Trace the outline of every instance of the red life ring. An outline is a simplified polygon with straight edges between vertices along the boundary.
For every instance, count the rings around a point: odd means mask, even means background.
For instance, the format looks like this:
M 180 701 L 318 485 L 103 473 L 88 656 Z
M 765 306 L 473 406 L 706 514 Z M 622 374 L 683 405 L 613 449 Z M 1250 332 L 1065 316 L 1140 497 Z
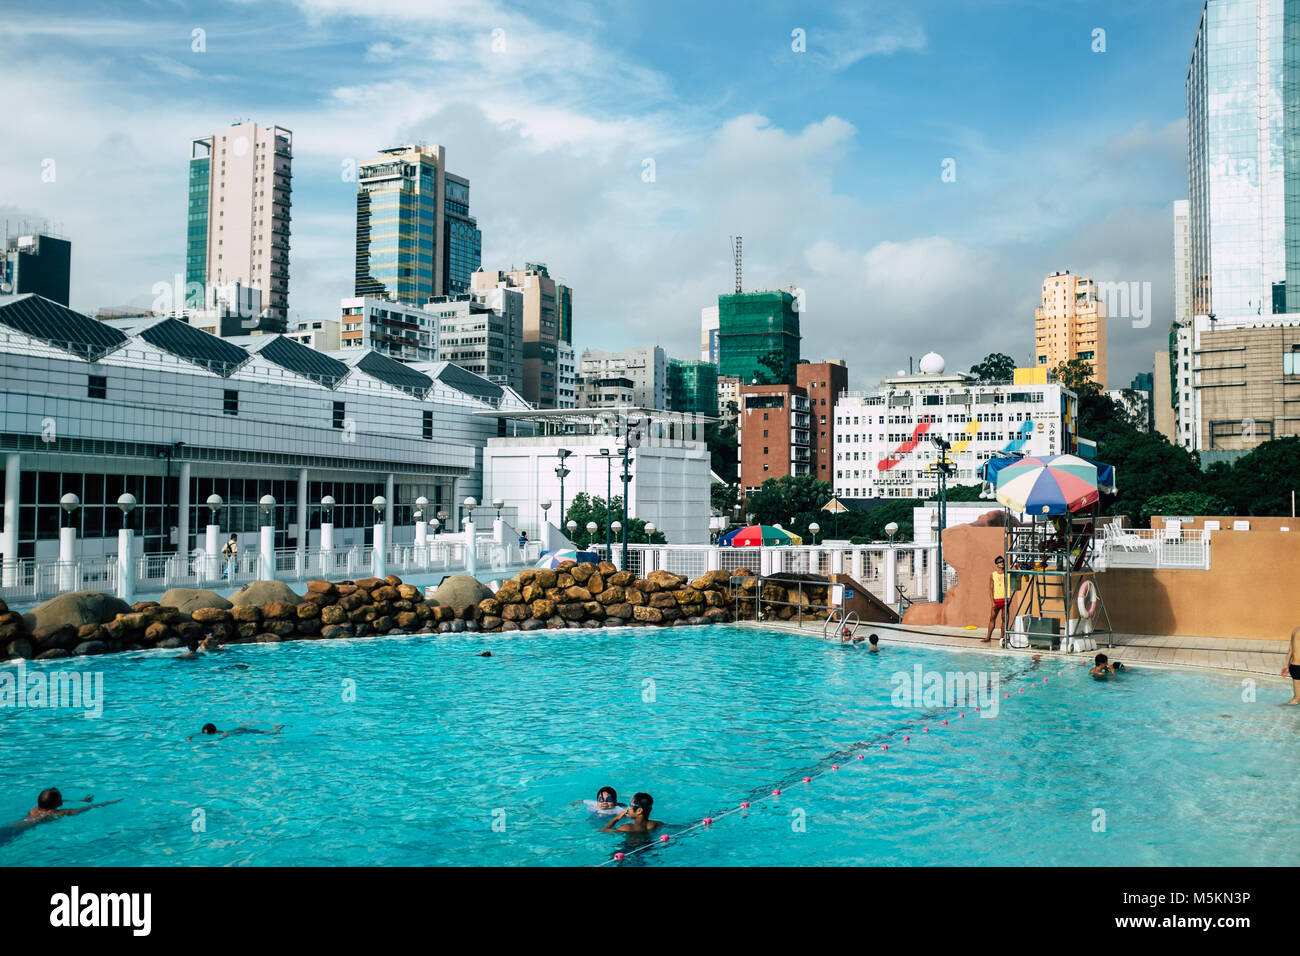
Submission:
M 1081 583 L 1077 593 L 1076 603 L 1080 616 L 1090 621 L 1095 621 L 1099 608 L 1099 596 L 1092 578 L 1086 578 Z

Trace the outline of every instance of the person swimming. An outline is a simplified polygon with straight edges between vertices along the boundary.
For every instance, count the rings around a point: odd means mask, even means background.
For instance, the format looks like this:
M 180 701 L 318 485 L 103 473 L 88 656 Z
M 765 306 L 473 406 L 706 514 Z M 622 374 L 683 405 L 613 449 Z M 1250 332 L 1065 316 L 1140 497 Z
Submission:
M 877 634 L 874 633 L 869 636 L 870 650 L 874 652 L 879 651 L 879 638 Z
M 48 788 L 39 794 L 36 807 L 32 809 L 24 819 L 5 827 L 12 834 L 60 817 L 76 815 L 97 808 L 120 802 L 122 798 L 76 808 L 63 808 L 63 798 L 58 788 Z M 90 803 L 93 799 L 93 794 L 82 798 L 81 802 Z
M 207 652 L 217 652 L 222 650 L 222 643 L 212 634 L 208 634 L 198 646 L 198 649 Z
M 273 724 L 273 731 L 267 731 L 255 728 L 248 725 L 242 725 L 227 731 L 220 731 L 213 723 L 205 723 L 201 729 L 200 735 L 214 736 L 218 739 L 223 739 L 228 736 L 242 734 L 278 735 L 283 728 L 284 724 Z M 186 738 L 186 742 L 192 742 L 195 735 L 191 735 Z
M 1115 675 L 1121 670 L 1125 670 L 1125 666 L 1120 661 L 1109 662 L 1106 654 L 1102 653 L 1098 653 L 1094 660 L 1094 666 L 1089 672 L 1092 676 L 1102 679 Z
M 650 794 L 638 791 L 633 797 L 630 805 L 622 810 L 602 828 L 601 832 L 640 833 L 651 832 L 663 826 L 663 822 L 650 819 L 654 801 Z M 632 822 L 624 824 L 618 823 L 626 816 L 630 816 Z
M 613 787 L 605 786 L 599 789 L 594 800 L 584 800 L 577 802 L 586 806 L 590 813 L 600 816 L 612 816 L 618 813 L 624 807 L 617 802 L 617 794 Z
M 197 640 L 191 638 L 186 641 L 186 651 L 178 655 L 176 659 L 194 659 L 200 656 L 199 653 L 200 646 Z

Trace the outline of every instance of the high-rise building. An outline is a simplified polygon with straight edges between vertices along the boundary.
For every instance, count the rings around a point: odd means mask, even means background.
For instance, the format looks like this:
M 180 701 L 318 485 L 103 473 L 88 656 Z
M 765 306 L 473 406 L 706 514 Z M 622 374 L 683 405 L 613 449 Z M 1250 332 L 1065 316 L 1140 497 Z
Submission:
M 355 278 L 354 295 L 421 305 L 433 297 L 462 294 L 470 291 L 472 274 L 481 264 L 481 234 L 469 210 L 469 180 L 446 171 L 446 149 L 441 146 L 408 145 L 381 150 L 379 158 L 360 164 L 358 171 Z
M 718 337 L 720 324 L 719 309 L 717 305 L 701 308 L 701 341 L 700 360 L 717 365 L 719 360 Z
M 70 241 L 41 233 L 8 236 L 0 266 L 0 295 L 17 295 L 32 293 L 65 306 L 69 306 L 70 274 Z
M 1174 322 L 1178 325 L 1189 325 L 1192 316 L 1191 309 L 1192 296 L 1191 285 L 1189 215 L 1189 200 L 1176 200 L 1173 205 L 1174 231 Z
M 1300 123 L 1300 77 L 1295 66 L 1300 54 L 1300 9 L 1287 0 L 1208 0 L 1203 7 L 1186 77 L 1188 131 L 1189 229 L 1192 316 L 1215 315 L 1217 330 L 1252 324 L 1269 315 L 1300 313 Z
M 793 384 L 747 384 L 740 387 L 741 408 L 737 424 L 740 485 L 746 495 L 755 491 L 769 478 L 773 479 L 788 475 L 797 476 L 810 474 L 810 414 L 808 398 L 805 389 Z
M 598 396 L 610 395 L 617 389 L 621 398 L 626 387 L 621 384 L 615 386 L 614 380 L 631 381 L 631 405 L 649 409 L 667 409 L 667 361 L 665 351 L 659 346 L 633 347 L 614 354 L 596 349 L 585 349 L 582 354 L 578 370 L 579 407 L 598 407 L 619 404 L 615 401 Z
M 1165 437 L 1171 444 L 1180 444 L 1175 423 L 1174 407 L 1171 395 L 1171 354 L 1168 349 L 1154 353 L 1152 384 L 1152 405 L 1154 430 Z
M 1278 438 L 1300 436 L 1300 419 L 1295 410 L 1300 401 L 1300 325 L 1277 316 L 1256 326 L 1225 329 L 1197 328 L 1197 345 L 1194 352 L 1199 429 L 1197 446 L 1203 466 L 1244 455 L 1260 444 Z
M 572 335 L 572 289 L 550 278 L 546 264 L 527 262 L 524 269 L 508 271 L 487 271 L 480 268 L 471 275 L 471 290 L 476 293 L 498 288 L 518 289 L 523 295 L 524 371 L 524 398 L 537 408 L 551 409 L 560 407 L 561 389 L 557 342 L 569 343 Z M 568 338 L 560 336 L 563 321 Z
M 667 362 L 667 408 L 678 412 L 716 417 L 718 413 L 717 398 L 717 366 L 707 361 L 686 361 L 670 358 Z
M 717 375 L 717 402 L 718 412 L 721 417 L 734 420 L 738 413 L 741 381 L 738 377 Z
M 207 301 L 207 286 L 237 283 L 262 292 L 262 313 L 244 326 L 243 331 L 284 332 L 288 323 L 290 212 L 292 168 L 292 133 L 287 129 L 248 122 L 191 142 L 186 269 L 186 306 L 203 309 Z
M 340 350 L 372 349 L 404 361 L 439 361 L 439 320 L 435 314 L 420 307 L 388 300 L 362 296 L 341 299 Z
M 790 291 L 780 290 L 719 295 L 718 300 L 719 321 L 718 338 L 718 363 L 720 375 L 737 376 L 745 383 L 769 381 L 774 378 L 786 384 L 794 384 L 800 353 L 800 317 L 795 297 Z
M 522 296 L 518 290 L 497 288 L 483 292 L 433 298 L 423 309 L 438 320 L 438 357 L 473 372 L 494 383 L 521 393 L 523 377 Z
M 1085 361 L 1092 367 L 1094 380 L 1104 387 L 1107 375 L 1106 334 L 1106 308 L 1098 294 L 1096 283 L 1090 277 L 1077 276 L 1067 271 L 1054 273 L 1042 282 L 1041 306 L 1035 309 L 1035 363 L 1051 369 L 1077 358 Z
M 1170 336 L 1167 376 L 1169 386 L 1166 398 L 1171 403 L 1171 420 L 1170 441 L 1188 449 L 1196 449 L 1198 431 L 1195 394 L 1193 388 L 1190 355 L 1193 335 L 1190 210 L 1189 200 L 1179 200 L 1174 202 L 1174 276 L 1175 314 Z M 1164 419 L 1163 411 L 1155 409 L 1156 429 L 1164 433 L 1160 426 Z
M 796 370 L 796 383 L 805 390 L 809 401 L 810 431 L 810 473 L 819 480 L 832 481 L 833 472 L 835 404 L 848 387 L 848 375 L 846 363 L 841 359 L 817 363 L 800 361 Z
M 577 372 L 575 350 L 570 343 L 562 339 L 556 343 L 557 387 L 557 408 L 577 408 Z

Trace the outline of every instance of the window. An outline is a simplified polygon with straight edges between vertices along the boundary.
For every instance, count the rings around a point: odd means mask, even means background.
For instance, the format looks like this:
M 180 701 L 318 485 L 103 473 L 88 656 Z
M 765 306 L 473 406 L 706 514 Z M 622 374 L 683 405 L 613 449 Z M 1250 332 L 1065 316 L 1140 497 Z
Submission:
M 1292 351 L 1283 354 L 1283 374 L 1300 374 L 1300 351 L 1293 346 Z
M 106 399 L 106 376 L 99 376 L 91 375 L 88 379 L 88 397 L 95 399 Z
M 333 401 L 333 427 L 341 430 L 344 426 L 345 414 L 345 402 L 339 401 Z
M 238 415 L 238 391 L 227 389 L 224 392 L 223 413 L 229 415 Z
M 766 428 L 763 432 L 763 436 L 764 438 L 768 438 L 769 436 L 768 431 Z
M 423 410 L 422 436 L 425 440 L 429 440 L 433 438 L 433 414 L 432 410 Z
M 764 445 L 763 452 L 764 456 L 769 454 L 769 447 Z

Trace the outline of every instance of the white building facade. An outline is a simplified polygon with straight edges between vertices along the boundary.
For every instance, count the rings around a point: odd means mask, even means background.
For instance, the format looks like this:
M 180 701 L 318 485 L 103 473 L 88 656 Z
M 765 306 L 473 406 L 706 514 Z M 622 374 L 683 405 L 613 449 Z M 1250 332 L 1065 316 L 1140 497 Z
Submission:
M 363 297 L 349 297 L 341 300 L 340 349 L 376 350 L 403 361 L 439 361 L 439 320 L 435 314 L 420 307 L 379 298 Z
M 1077 397 L 1058 383 L 1027 385 L 981 385 L 969 374 L 944 374 L 941 358 L 932 371 L 889 378 L 876 393 L 846 392 L 835 405 L 834 483 L 835 495 L 856 498 L 924 498 L 937 493 L 937 473 L 931 468 L 939 453 L 931 438 L 937 435 L 950 443 L 949 456 L 958 471 L 947 479 L 950 485 L 979 483 L 978 469 L 987 459 L 1010 454 L 1051 455 L 1071 450 L 1072 425 L 1077 415 Z

